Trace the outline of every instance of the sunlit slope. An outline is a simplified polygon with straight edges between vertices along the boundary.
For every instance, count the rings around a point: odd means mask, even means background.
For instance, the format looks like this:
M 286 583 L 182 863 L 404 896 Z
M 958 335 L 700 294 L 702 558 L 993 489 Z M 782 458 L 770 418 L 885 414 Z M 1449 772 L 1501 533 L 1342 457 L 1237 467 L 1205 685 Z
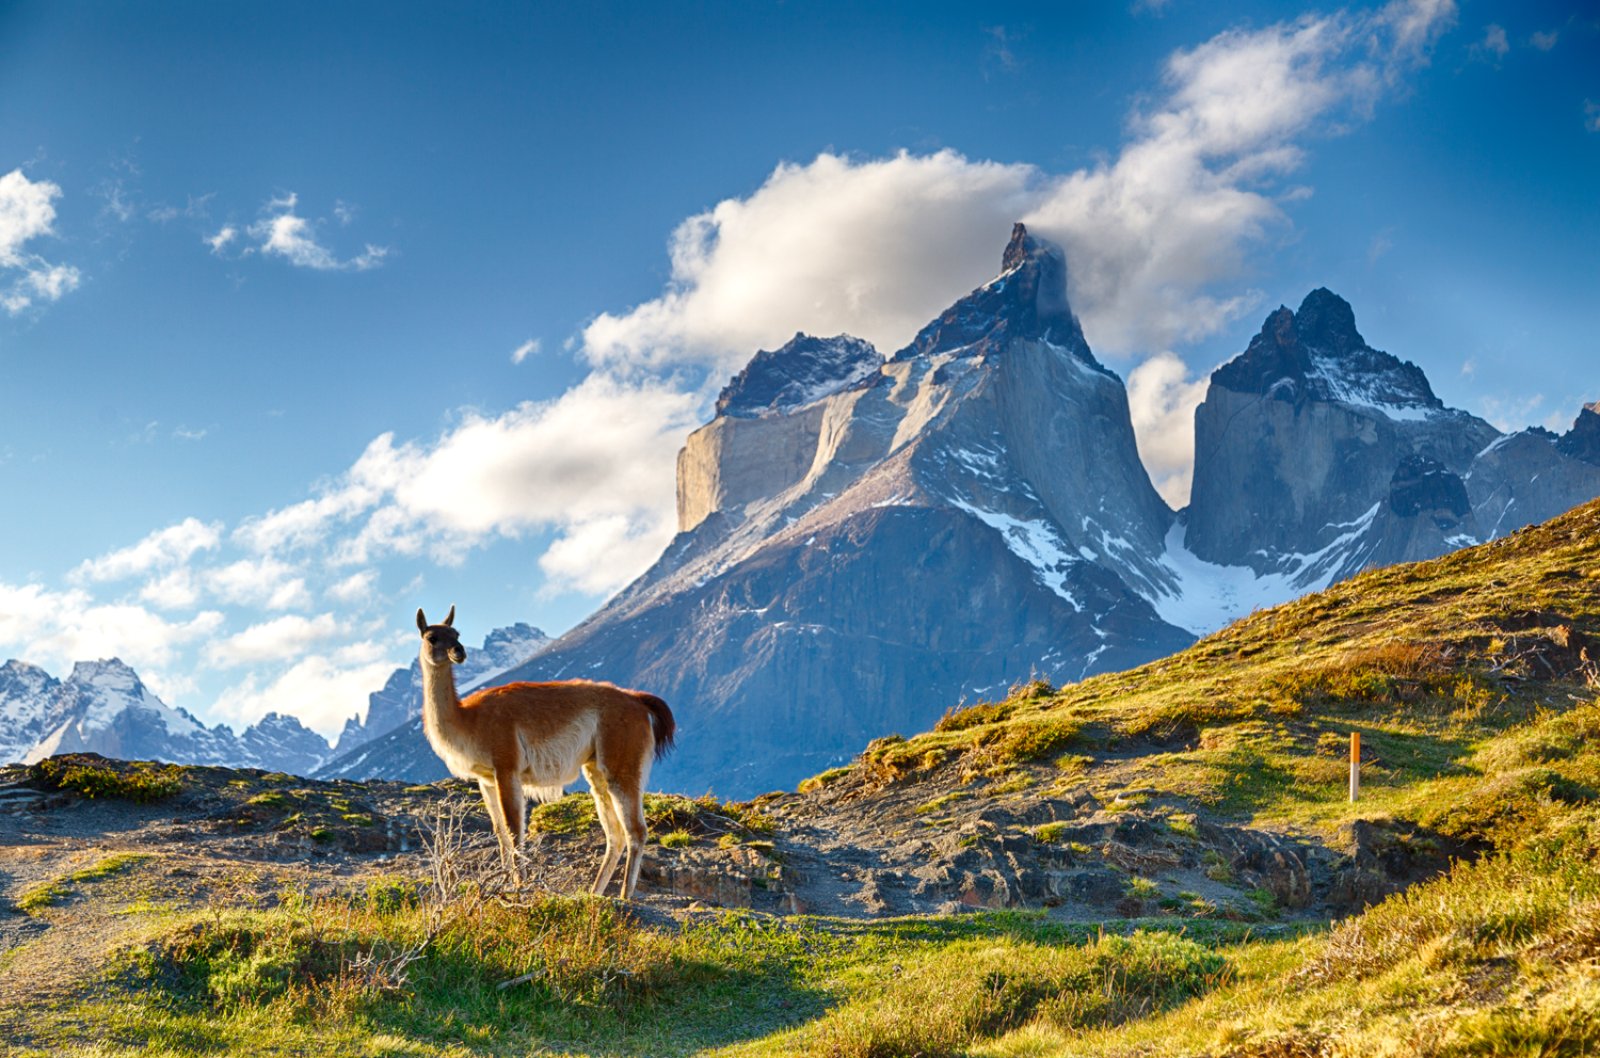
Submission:
M 1427 817 L 1427 798 L 1481 780 L 1504 784 L 1521 774 L 1482 757 L 1498 734 L 1591 695 L 1600 656 L 1600 503 L 1590 503 L 1544 525 L 1428 562 L 1371 571 L 1314 595 L 1247 617 L 1166 660 L 1057 689 L 1027 684 L 1006 700 L 955 710 L 926 735 L 875 741 L 850 770 L 823 775 L 809 785 L 918 781 L 953 767 L 1003 785 L 1016 770 L 1058 774 L 1054 784 L 1109 792 L 1121 787 L 1189 798 L 1196 808 L 1236 819 L 1324 824 L 1386 810 Z M 1355 806 L 1344 798 L 1350 732 L 1363 734 L 1363 794 Z M 1493 836 L 1467 827 L 1458 836 L 1475 840 Z M 1551 778 L 1540 773 L 1521 779 L 1536 784 Z

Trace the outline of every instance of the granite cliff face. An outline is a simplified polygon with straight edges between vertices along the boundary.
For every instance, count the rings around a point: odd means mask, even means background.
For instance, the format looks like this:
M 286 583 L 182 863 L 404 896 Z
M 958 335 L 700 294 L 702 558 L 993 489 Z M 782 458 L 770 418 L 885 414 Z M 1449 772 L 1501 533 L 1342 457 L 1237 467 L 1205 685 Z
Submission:
M 1538 428 L 1506 436 L 1483 420 L 1442 404 L 1417 366 L 1370 347 L 1358 332 L 1350 305 L 1321 288 L 1309 294 L 1296 313 L 1282 307 L 1270 315 L 1245 352 L 1217 369 L 1196 418 L 1196 463 L 1191 505 L 1184 513 L 1184 546 L 1206 562 L 1247 568 L 1301 591 L 1318 589 L 1368 567 L 1429 558 L 1553 517 L 1600 493 L 1600 477 L 1585 456 L 1600 450 L 1600 415 L 1586 408 L 1569 434 L 1560 438 Z

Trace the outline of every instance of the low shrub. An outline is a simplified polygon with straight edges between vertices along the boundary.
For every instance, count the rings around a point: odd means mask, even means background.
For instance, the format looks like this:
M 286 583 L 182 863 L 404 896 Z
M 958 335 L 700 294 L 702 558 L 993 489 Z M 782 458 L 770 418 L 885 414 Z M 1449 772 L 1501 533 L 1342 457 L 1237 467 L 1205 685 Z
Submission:
M 75 792 L 89 798 L 114 798 L 142 802 L 151 802 L 174 796 L 182 791 L 181 768 L 175 765 L 164 765 L 153 762 L 130 762 L 112 761 L 90 754 L 73 754 L 48 758 L 30 766 L 30 777 L 36 782 L 49 788 Z

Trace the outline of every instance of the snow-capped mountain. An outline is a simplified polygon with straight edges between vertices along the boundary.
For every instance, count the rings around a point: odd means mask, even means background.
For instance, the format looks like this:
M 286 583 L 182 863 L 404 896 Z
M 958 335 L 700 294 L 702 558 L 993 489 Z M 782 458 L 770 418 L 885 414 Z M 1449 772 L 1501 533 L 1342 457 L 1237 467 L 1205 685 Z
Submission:
M 329 748 L 325 740 L 290 717 L 272 714 L 238 736 L 225 726 L 208 728 L 185 710 L 169 707 L 147 688 L 133 670 L 117 658 L 77 662 L 66 681 L 58 681 L 36 666 L 14 660 L 0 667 L 0 759 L 29 762 L 64 752 L 94 752 L 111 757 L 251 767 L 306 773 L 326 758 Z
M 1160 657 L 1254 609 L 1284 601 L 1373 565 L 1430 557 L 1550 517 L 1600 493 L 1600 405 L 1588 406 L 1565 436 L 1534 429 L 1506 436 L 1481 419 L 1443 405 L 1418 367 L 1366 344 L 1349 304 L 1325 289 L 1272 313 L 1245 351 L 1216 370 L 1197 416 L 1193 502 L 1175 513 L 1157 495 L 1137 454 L 1123 380 L 1096 360 L 1068 303 L 1064 254 L 1016 225 L 996 277 L 946 309 L 890 358 L 851 336 L 796 338 L 756 355 L 720 394 L 713 419 L 688 437 L 677 461 L 678 534 L 652 568 L 579 626 L 552 643 L 528 627 L 469 655 L 463 688 L 522 679 L 600 678 L 653 691 L 670 701 L 680 721 L 679 749 L 652 776 L 657 787 L 744 796 L 787 784 L 848 757 L 878 735 L 925 729 L 958 700 L 998 696 L 1029 673 L 1062 682 Z M 420 732 L 420 671 L 400 669 L 345 732 L 323 776 L 434 779 L 446 774 Z
M 60 682 L 41 668 L 19 660 L 8 660 L 0 669 L 0 761 L 19 761 L 56 727 Z
M 1173 515 L 1155 492 L 1137 455 L 1124 386 L 1095 359 L 1068 304 L 1062 251 L 1016 226 L 998 276 L 952 306 L 883 363 L 861 343 L 801 338 L 758 358 L 724 397 L 721 414 L 688 438 L 678 462 L 679 534 L 656 565 L 596 614 L 506 679 L 597 677 L 649 689 L 671 701 L 685 735 L 652 779 L 664 787 L 746 794 L 791 782 L 848 756 L 877 734 L 924 729 L 961 697 L 996 696 L 1031 671 L 1060 681 L 1135 664 L 1185 646 L 1193 635 L 1162 619 L 1142 593 L 1177 583 L 1159 559 Z M 444 774 L 414 723 L 382 740 L 390 773 L 419 779 Z
M 877 735 L 925 728 L 958 699 L 996 695 L 1030 672 L 1061 682 L 1159 657 L 1252 610 L 1314 590 L 1367 566 L 1436 555 L 1553 515 L 1600 492 L 1600 408 L 1591 406 L 1564 438 L 1532 430 L 1510 437 L 1437 399 L 1421 369 L 1366 344 L 1348 304 L 1327 290 L 1312 291 L 1296 312 L 1280 307 L 1245 351 L 1216 370 L 1198 417 L 1194 500 L 1175 513 L 1156 494 L 1137 455 L 1122 380 L 1096 361 L 1067 302 L 1064 255 L 1017 225 L 996 278 L 949 307 L 888 360 L 849 336 L 796 339 L 756 356 L 722 393 L 714 420 L 689 436 L 678 460 L 679 534 L 653 568 L 586 621 L 500 680 L 598 677 L 662 693 L 680 716 L 680 750 L 655 772 L 658 786 L 742 795 L 785 784 L 846 757 Z M 362 748 L 368 773 L 427 779 L 444 775 L 414 721 Z
M 375 740 L 421 716 L 422 693 L 420 661 L 414 660 L 409 667 L 394 670 L 382 689 L 371 694 L 366 715 L 348 719 L 331 756 L 317 775 L 328 778 L 367 778 L 385 774 L 382 754 L 375 756 L 366 748 Z M 468 651 L 467 660 L 456 670 L 457 690 L 465 693 L 495 678 L 506 670 L 529 660 L 552 641 L 544 632 L 523 622 L 491 631 L 479 649 Z

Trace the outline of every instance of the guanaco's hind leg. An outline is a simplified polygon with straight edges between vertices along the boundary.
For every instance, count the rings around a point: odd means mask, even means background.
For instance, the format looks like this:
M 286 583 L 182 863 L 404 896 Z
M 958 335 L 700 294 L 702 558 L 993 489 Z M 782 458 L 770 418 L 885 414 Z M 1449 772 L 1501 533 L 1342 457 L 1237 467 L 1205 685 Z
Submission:
M 643 791 L 636 782 L 612 782 L 611 795 L 614 810 L 619 817 L 626 836 L 626 864 L 622 887 L 622 900 L 632 900 L 640 872 L 647 839 L 647 830 L 643 804 Z
M 584 775 L 591 788 L 598 818 L 606 838 L 606 847 L 599 870 L 591 889 L 592 894 L 602 895 L 610 881 L 620 858 L 625 839 L 625 831 L 613 807 L 611 789 L 600 769 L 591 761 L 583 766 Z

